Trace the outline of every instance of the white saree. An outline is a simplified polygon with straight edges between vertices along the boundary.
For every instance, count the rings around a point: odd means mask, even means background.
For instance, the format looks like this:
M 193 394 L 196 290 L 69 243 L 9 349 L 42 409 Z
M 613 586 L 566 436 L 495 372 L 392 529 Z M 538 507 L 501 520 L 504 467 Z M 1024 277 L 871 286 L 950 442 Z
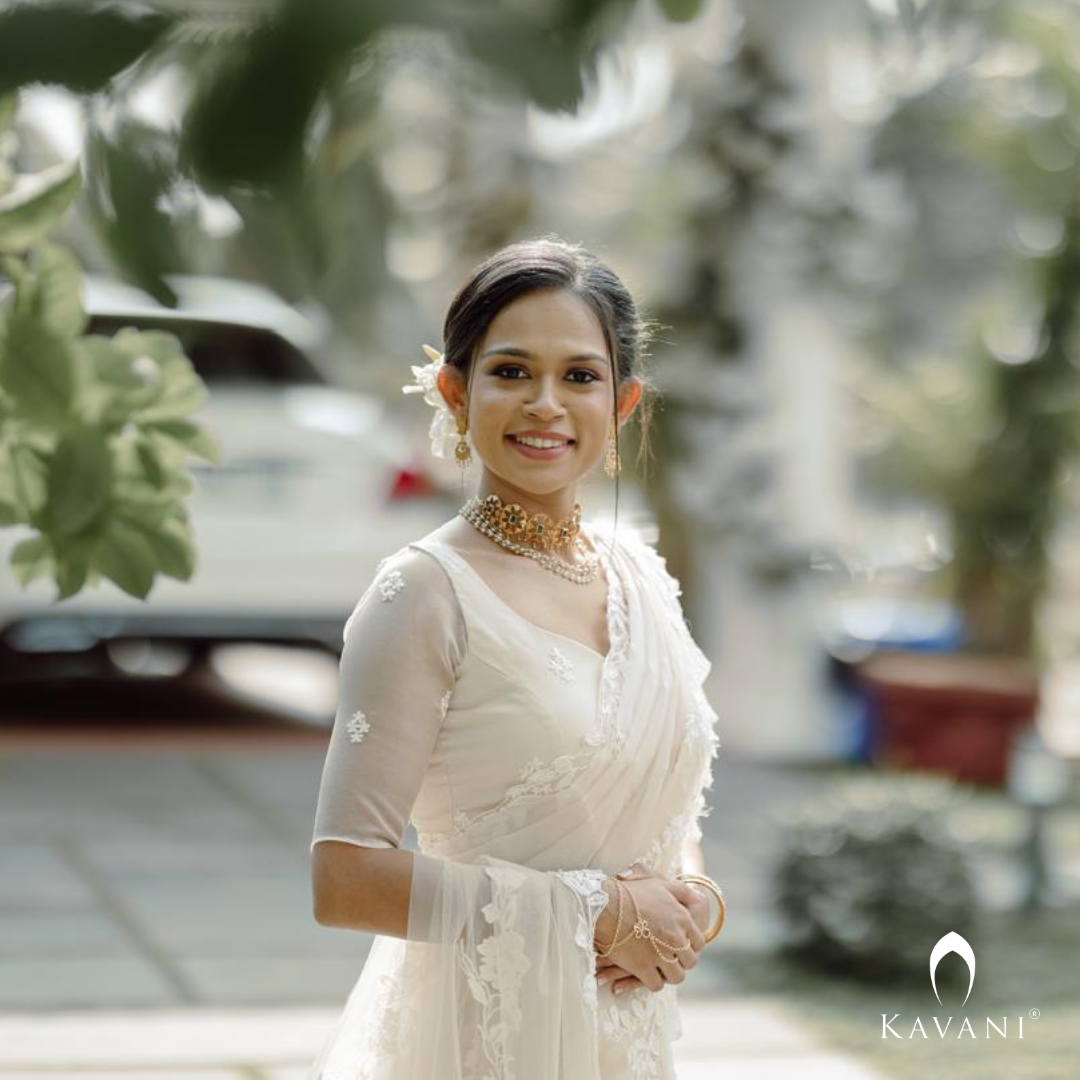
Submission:
M 679 603 L 680 590 L 660 556 L 625 524 L 616 529 L 585 527 L 606 572 L 609 650 L 606 656 L 571 638 L 536 626 L 505 604 L 466 559 L 432 533 L 384 560 L 346 625 L 340 673 L 339 707 L 323 773 L 312 845 L 330 839 L 377 847 L 399 847 L 410 816 L 418 833 L 406 939 L 377 935 L 357 983 L 308 1074 L 308 1080 L 656 1080 L 675 1077 L 671 1043 L 681 1035 L 674 984 L 616 995 L 596 983 L 593 941 L 596 919 L 608 900 L 599 881 L 637 861 L 670 878 L 685 868 L 685 843 L 698 838 L 718 742 L 703 682 L 711 666 L 692 639 Z

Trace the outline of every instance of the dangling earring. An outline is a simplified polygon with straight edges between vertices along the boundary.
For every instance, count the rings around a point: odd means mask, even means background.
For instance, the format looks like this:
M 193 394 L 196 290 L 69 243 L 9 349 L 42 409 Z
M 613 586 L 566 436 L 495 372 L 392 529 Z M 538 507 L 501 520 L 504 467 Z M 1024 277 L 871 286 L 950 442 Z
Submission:
M 457 419 L 457 428 L 459 439 L 455 449 L 455 457 L 460 467 L 463 472 L 472 463 L 472 456 L 471 449 L 465 437 L 467 430 L 467 421 L 464 415 L 458 414 Z
M 613 419 L 604 463 L 604 471 L 610 477 L 614 478 L 621 470 L 621 459 L 618 451 L 616 438 L 617 428 Z

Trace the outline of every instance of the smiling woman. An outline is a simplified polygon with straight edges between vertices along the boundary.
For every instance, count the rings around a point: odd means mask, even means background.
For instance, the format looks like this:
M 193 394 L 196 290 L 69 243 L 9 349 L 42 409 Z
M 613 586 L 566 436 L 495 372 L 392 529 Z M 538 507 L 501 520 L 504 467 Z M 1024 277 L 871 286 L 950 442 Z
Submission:
M 459 1080 L 480 1075 L 528 1080 L 626 1080 L 675 1077 L 671 1041 L 680 1034 L 675 989 L 695 967 L 710 919 L 707 895 L 678 875 L 701 870 L 698 825 L 718 744 L 702 683 L 711 666 L 690 637 L 678 600 L 679 586 L 641 536 L 583 520 L 575 484 L 602 460 L 617 477 L 617 433 L 643 399 L 641 364 L 646 329 L 623 283 L 590 253 L 557 240 L 541 239 L 503 248 L 475 270 L 453 299 L 444 330 L 447 350 L 427 375 L 426 399 L 456 418 L 466 461 L 475 455 L 483 466 L 476 493 L 454 518 L 385 559 L 346 626 L 338 711 L 322 778 L 312 848 L 316 919 L 326 925 L 362 929 L 378 935 L 362 973 L 309 1075 L 310 1080 Z M 400 847 L 410 817 L 417 830 L 419 852 Z M 634 865 L 632 881 L 614 876 Z

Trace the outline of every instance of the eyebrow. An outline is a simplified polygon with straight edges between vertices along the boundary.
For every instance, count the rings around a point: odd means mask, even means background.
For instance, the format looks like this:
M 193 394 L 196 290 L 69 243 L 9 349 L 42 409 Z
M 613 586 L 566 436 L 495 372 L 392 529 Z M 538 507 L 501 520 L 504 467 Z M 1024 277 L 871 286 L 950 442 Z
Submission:
M 535 359 L 534 355 L 526 349 L 512 346 L 497 346 L 487 350 L 482 354 L 481 360 L 496 355 L 520 357 L 526 359 Z M 586 352 L 567 357 L 567 362 L 597 361 L 603 364 L 608 363 L 607 358 L 592 352 Z

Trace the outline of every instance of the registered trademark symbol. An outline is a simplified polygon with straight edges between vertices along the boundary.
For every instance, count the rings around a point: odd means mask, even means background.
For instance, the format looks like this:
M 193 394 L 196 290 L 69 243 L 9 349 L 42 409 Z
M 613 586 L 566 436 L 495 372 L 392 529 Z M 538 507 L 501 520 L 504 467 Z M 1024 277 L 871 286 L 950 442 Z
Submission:
M 1040 1010 L 1036 1008 L 1032 1008 L 1029 1013 L 1030 1018 L 1034 1019 L 1040 1017 Z

